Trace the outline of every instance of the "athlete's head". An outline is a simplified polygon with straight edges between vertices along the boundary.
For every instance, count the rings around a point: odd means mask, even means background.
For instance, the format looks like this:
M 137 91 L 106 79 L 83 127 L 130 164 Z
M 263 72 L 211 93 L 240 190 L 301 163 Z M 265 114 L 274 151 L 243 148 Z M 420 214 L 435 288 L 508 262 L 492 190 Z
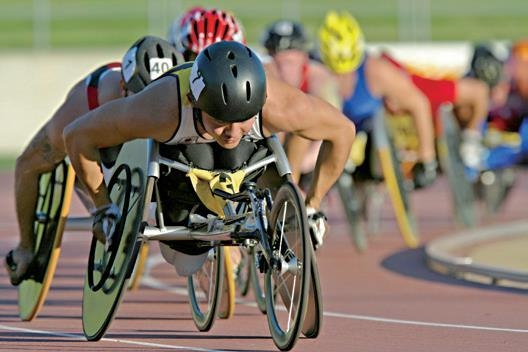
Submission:
M 295 49 L 303 51 L 308 51 L 308 46 L 309 42 L 303 27 L 300 23 L 289 20 L 280 20 L 271 24 L 265 31 L 261 40 L 262 44 L 266 49 L 269 55 L 274 55 L 278 52 L 291 49 Z
M 191 97 L 195 106 L 217 120 L 229 123 L 245 121 L 257 115 L 264 105 L 266 98 L 266 78 L 263 66 L 256 53 L 246 46 L 238 42 L 232 41 L 223 41 L 211 45 L 200 52 L 193 64 L 190 77 Z
M 486 45 L 479 44 L 475 46 L 472 59 L 471 58 L 469 76 L 477 78 L 487 83 L 489 87 L 495 86 L 501 79 L 503 68 L 503 64 Z
M 355 18 L 349 13 L 344 11 L 339 13 L 334 11 L 329 11 L 325 17 L 324 22 L 319 31 L 319 37 L 321 57 L 323 62 L 332 70 L 337 73 L 345 73 L 353 71 L 359 66 L 363 59 L 365 51 L 364 37 L 361 28 Z
M 514 42 L 511 47 L 511 56 L 516 59 L 520 61 L 528 61 L 528 39 L 521 39 Z
M 176 46 L 176 44 L 179 39 L 181 30 L 184 26 L 184 25 L 194 14 L 198 12 L 205 11 L 205 8 L 201 6 L 193 6 L 183 14 L 175 18 L 171 24 L 169 28 L 167 36 L 167 40 L 174 46 Z
M 131 92 L 136 93 L 140 91 L 153 80 L 160 76 L 167 70 L 183 61 L 182 57 L 174 47 L 164 39 L 153 36 L 145 36 L 136 41 L 125 54 L 122 61 L 122 72 L 124 84 L 126 89 Z
M 179 30 L 174 32 L 178 34 L 172 39 L 176 47 L 183 55 L 186 60 L 193 60 L 203 49 L 212 44 L 224 40 L 245 43 L 245 39 L 242 26 L 233 15 L 225 11 L 215 8 L 211 9 L 197 9 L 181 21 Z

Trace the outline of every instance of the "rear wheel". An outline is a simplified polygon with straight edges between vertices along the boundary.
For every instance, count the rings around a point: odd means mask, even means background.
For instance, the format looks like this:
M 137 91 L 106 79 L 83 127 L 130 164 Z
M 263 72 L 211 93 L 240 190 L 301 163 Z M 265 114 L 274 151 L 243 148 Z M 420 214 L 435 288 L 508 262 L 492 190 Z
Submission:
M 367 235 L 367 230 L 366 232 L 367 225 L 363 215 L 364 210 L 363 203 L 356 185 L 354 182 L 353 176 L 345 169 L 337 181 L 336 185 L 350 228 L 350 235 L 355 246 L 358 251 L 362 252 L 366 250 L 368 246 Z
M 441 130 L 437 138 L 438 150 L 439 158 L 442 169 L 445 173 L 451 190 L 455 217 L 458 223 L 468 227 L 472 227 L 476 225 L 475 197 L 473 185 L 466 176 L 465 167 L 460 156 L 459 149 L 461 141 L 460 130 L 458 125 L 453 116 L 451 105 L 443 105 L 440 110 L 441 126 Z
M 188 292 L 193 320 L 199 331 L 209 331 L 213 325 L 221 295 L 224 275 L 224 251 L 222 247 L 217 246 L 210 249 L 205 262 L 199 270 L 188 278 Z
M 264 280 L 264 276 L 261 272 L 261 267 L 265 265 L 262 257 L 260 253 L 252 249 L 252 263 L 250 267 L 250 272 L 251 284 L 257 305 L 258 309 L 264 314 L 266 314 L 267 310 L 265 295 Z
M 374 118 L 374 124 L 373 135 L 387 189 L 392 202 L 395 214 L 400 230 L 402 236 L 406 245 L 411 248 L 416 248 L 419 243 L 418 233 L 415 221 L 410 205 L 407 189 L 407 181 L 404 176 L 395 146 L 389 133 L 382 114 L 377 114 Z
M 30 268 L 31 274 L 28 278 L 21 282 L 18 287 L 19 315 L 22 320 L 29 321 L 35 318 L 44 303 L 51 284 L 58 261 L 62 237 L 70 206 L 71 198 L 74 186 L 75 174 L 72 167 L 63 160 L 52 172 L 40 176 L 34 226 L 35 246 L 35 258 Z
M 224 247 L 224 278 L 222 288 L 222 293 L 220 299 L 218 313 L 218 317 L 222 319 L 228 319 L 234 315 L 236 290 L 234 263 L 240 261 L 240 251 L 238 247 Z

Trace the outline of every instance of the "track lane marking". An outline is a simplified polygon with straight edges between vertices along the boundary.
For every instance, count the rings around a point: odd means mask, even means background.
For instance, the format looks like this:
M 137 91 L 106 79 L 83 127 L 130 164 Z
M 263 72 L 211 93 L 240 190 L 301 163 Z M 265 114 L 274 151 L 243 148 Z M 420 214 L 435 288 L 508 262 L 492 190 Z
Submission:
M 229 352 L 224 350 L 211 349 L 196 347 L 177 345 L 169 345 L 156 343 L 152 343 L 122 339 L 107 338 L 103 338 L 99 341 L 122 343 L 125 344 L 134 345 L 138 345 L 146 347 L 151 347 L 173 349 L 189 351 L 212 352 Z M 86 341 L 85 335 L 76 334 L 53 332 L 41 330 L 13 327 L 5 325 L 0 325 L 0 330 L 4 330 L 21 332 L 44 335 L 70 338 L 75 340 Z
M 438 328 L 451 328 L 501 332 L 522 333 L 528 333 L 528 329 L 520 329 L 493 327 L 473 325 L 442 323 L 429 322 L 388 318 L 371 316 L 324 311 L 322 316 L 333 318 L 337 318 L 353 320 L 360 320 L 396 324 L 435 327 Z M 166 284 L 150 275 L 150 269 L 160 263 L 164 263 L 165 262 L 161 255 L 153 255 L 147 260 L 145 273 L 141 283 L 152 288 L 155 288 L 178 294 L 187 295 L 187 288 L 180 288 Z M 248 306 L 256 307 L 257 306 L 255 302 L 244 300 L 237 298 L 236 302 Z

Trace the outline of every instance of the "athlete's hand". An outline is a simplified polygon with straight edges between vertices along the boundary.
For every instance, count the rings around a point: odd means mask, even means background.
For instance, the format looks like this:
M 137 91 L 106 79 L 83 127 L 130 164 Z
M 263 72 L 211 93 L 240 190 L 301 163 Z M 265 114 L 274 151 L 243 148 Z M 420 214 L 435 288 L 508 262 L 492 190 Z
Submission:
M 328 229 L 328 225 L 326 217 L 322 211 L 318 211 L 311 207 L 307 205 L 306 209 L 308 220 L 309 227 L 313 245 L 315 249 L 319 248 L 323 243 L 324 237 Z
M 117 228 L 117 226 L 121 218 L 120 209 L 114 204 L 112 203 L 96 209 L 92 212 L 93 220 L 92 228 L 93 234 L 100 242 L 105 244 L 105 249 L 108 250 L 112 244 L 112 239 Z
M 431 185 L 435 180 L 437 176 L 437 162 L 433 160 L 428 162 L 418 162 L 414 165 L 412 169 L 413 183 L 415 189 L 419 189 L 427 187 Z

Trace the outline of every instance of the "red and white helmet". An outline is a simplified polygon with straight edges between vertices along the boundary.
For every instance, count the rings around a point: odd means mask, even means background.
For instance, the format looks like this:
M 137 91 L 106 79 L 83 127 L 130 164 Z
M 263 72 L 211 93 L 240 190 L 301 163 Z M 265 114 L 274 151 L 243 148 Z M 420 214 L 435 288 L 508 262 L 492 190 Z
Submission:
M 243 32 L 243 28 L 233 15 L 222 10 L 214 8 L 207 10 L 203 9 L 195 11 L 193 13 L 182 20 L 181 27 L 178 33 L 178 37 L 174 40 L 176 48 L 188 59 L 190 54 L 196 55 L 208 46 L 214 43 L 225 40 L 236 41 L 245 44 L 245 38 Z
M 168 32 L 167 36 L 167 40 L 174 46 L 176 46 L 176 43 L 179 39 L 181 30 L 184 26 L 184 25 L 195 13 L 205 11 L 207 10 L 201 6 L 195 6 L 188 10 L 182 15 L 177 17 L 173 20 Z

